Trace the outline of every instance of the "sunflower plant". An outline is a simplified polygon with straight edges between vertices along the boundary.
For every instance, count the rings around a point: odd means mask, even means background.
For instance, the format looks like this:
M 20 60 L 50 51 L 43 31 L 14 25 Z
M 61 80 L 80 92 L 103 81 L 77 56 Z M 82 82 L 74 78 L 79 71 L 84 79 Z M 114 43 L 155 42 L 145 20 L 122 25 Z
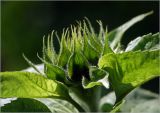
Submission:
M 86 17 L 82 22 L 77 22 L 76 26 L 73 25 L 69 28 L 63 30 L 61 37 L 58 36 L 56 32 L 53 31 L 48 37 L 43 37 L 43 58 L 37 55 L 43 64 L 39 65 L 35 65 L 23 55 L 24 58 L 32 68 L 20 71 L 6 72 L 0 72 L 1 85 L 0 83 L 1 91 L 0 95 L 1 99 L 1 111 L 27 112 L 31 111 L 42 112 L 60 112 L 64 113 L 81 112 L 127 112 L 146 111 L 145 107 L 150 106 L 149 111 L 150 112 L 160 111 L 156 104 L 159 96 L 156 94 L 137 87 L 156 77 L 160 76 L 159 64 L 160 50 L 159 41 L 160 37 L 158 32 L 154 34 L 150 33 L 139 37 L 131 41 L 125 49 L 121 42 L 123 35 L 128 29 L 136 23 L 142 20 L 154 12 L 149 12 L 135 17 L 129 21 L 115 29 L 109 32 L 103 25 L 101 21 L 97 21 L 100 27 L 99 33 L 96 34 L 90 22 Z M 55 50 L 54 40 L 57 40 L 59 44 L 59 50 Z M 141 104 L 141 108 L 137 106 Z

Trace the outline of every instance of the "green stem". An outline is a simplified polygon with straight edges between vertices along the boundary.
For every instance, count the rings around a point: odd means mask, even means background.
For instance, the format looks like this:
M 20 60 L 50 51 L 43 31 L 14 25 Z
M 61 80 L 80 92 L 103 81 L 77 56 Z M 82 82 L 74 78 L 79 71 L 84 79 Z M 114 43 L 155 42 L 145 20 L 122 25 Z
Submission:
M 91 101 L 90 105 L 89 105 L 91 109 L 91 112 L 98 112 L 98 108 L 99 102 L 101 95 L 101 86 L 96 86 L 92 88 L 92 92 Z
M 85 110 L 78 104 L 71 98 L 66 101 L 68 101 L 77 108 L 79 112 L 85 112 Z

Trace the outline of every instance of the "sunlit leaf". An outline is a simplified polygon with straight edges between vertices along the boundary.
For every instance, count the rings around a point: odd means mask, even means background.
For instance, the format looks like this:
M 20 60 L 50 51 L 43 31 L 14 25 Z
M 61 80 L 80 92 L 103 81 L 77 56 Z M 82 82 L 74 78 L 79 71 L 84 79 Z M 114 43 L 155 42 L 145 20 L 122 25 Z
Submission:
M 36 98 L 41 97 L 39 98 L 46 97 L 59 97 L 66 98 L 68 94 L 68 92 L 66 86 L 59 82 L 47 79 L 44 77 L 40 75 L 35 73 L 25 72 L 2 72 L 0 73 L 1 85 L 0 83 L 1 92 L 0 97 L 3 98 L 17 97 L 22 98 Z
M 160 59 L 159 53 L 160 51 L 158 50 L 154 51 L 148 51 L 140 52 L 142 51 L 132 52 L 128 52 L 120 54 L 108 54 L 103 56 L 99 61 L 99 67 L 109 72 L 109 80 L 112 86 L 115 91 L 117 98 L 117 102 L 124 98 L 126 95 L 127 94 L 136 87 L 137 87 L 147 81 L 158 76 L 160 76 L 159 63 L 159 57 Z

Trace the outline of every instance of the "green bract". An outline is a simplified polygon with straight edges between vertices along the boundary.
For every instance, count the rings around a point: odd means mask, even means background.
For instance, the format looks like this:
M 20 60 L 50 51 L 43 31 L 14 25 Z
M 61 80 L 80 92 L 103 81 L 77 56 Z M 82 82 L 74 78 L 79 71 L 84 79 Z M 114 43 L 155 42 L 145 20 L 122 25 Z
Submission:
M 160 76 L 159 64 L 160 54 L 159 56 L 160 49 L 159 42 L 160 38 L 159 33 L 153 34 L 150 33 L 139 37 L 130 42 L 127 47 L 122 49 L 121 39 L 122 39 L 124 33 L 133 25 L 153 13 L 151 12 L 137 16 L 124 24 L 110 32 L 103 28 L 102 22 L 98 21 L 100 28 L 99 34 L 95 32 L 91 24 L 87 18 L 82 22 L 78 22 L 78 25 L 70 27 L 63 31 L 61 38 L 53 31 L 48 37 L 46 42 L 45 36 L 43 39 L 43 57 L 38 57 L 42 62 L 44 67 L 41 70 L 24 56 L 25 59 L 34 70 L 36 71 L 32 72 L 17 71 L 13 72 L 0 72 L 1 86 L 0 84 L 1 90 L 0 98 L 19 98 L 5 105 L 1 104 L 2 111 L 14 111 L 18 112 L 27 111 L 63 112 L 65 113 L 80 112 L 112 112 L 121 111 L 130 112 L 125 106 L 125 98 L 128 104 L 128 98 L 132 98 L 127 96 L 131 91 L 153 78 Z M 60 46 L 59 51 L 56 51 L 53 43 L 55 39 L 56 36 Z M 158 97 L 155 93 L 154 98 L 144 105 L 147 106 L 154 103 Z M 139 110 L 144 112 L 146 111 L 135 105 L 131 112 L 138 111 Z M 27 109 L 27 104 L 31 104 L 30 109 Z M 154 107 L 148 110 L 151 112 L 156 107 Z M 138 91 L 144 92 L 140 88 Z M 155 111 L 160 111 L 157 107 Z M 141 104 L 136 101 L 136 104 Z M 0 99 L 4 102 L 6 100 Z

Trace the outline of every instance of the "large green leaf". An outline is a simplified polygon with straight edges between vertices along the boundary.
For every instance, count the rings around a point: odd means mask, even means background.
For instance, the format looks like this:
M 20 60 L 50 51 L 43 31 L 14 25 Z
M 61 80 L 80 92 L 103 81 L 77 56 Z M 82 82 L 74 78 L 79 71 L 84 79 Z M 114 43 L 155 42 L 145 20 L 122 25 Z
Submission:
M 9 102 L 8 103 L 2 106 L 1 107 L 1 111 L 4 112 L 50 112 L 55 113 L 59 112 L 64 113 L 78 113 L 78 110 L 71 104 L 67 101 L 59 99 L 47 98 L 32 98 L 34 99 L 26 98 L 21 98 L 15 99 L 10 98 L 6 99 L 1 99 L 2 103 L 3 101 L 7 101 Z M 8 101 L 9 99 L 11 101 Z
M 110 32 L 109 31 L 108 38 L 110 42 L 110 45 L 113 51 L 114 50 L 116 52 L 120 49 L 121 45 L 120 43 L 124 33 L 132 26 L 138 22 L 142 20 L 149 15 L 153 13 L 153 11 L 143 14 L 140 15 L 135 17 L 129 21 L 115 29 Z
M 145 51 L 141 52 L 141 51 L 132 52 L 128 52 L 120 54 L 108 54 L 103 56 L 99 61 L 99 67 L 109 72 L 109 80 L 112 86 L 115 91 L 117 98 L 117 102 L 124 98 L 126 94 L 127 94 L 136 87 L 151 79 L 156 77 L 160 75 L 159 64 L 159 57 L 160 59 L 159 53 L 160 51 L 158 50 L 154 51 Z
M 127 47 L 125 51 L 132 51 L 143 50 L 147 50 L 160 49 L 160 34 L 158 33 L 157 33 L 153 35 L 150 33 L 141 37 L 139 37 L 130 42 Z
M 1 85 L 0 83 L 1 92 L 0 97 L 3 98 L 15 97 L 30 98 L 36 98 L 41 97 L 39 98 L 48 97 L 59 97 L 64 98 L 68 96 L 68 91 L 66 87 L 66 86 L 59 82 L 47 79 L 39 74 L 27 72 L 2 72 L 0 73 Z
M 39 101 L 34 99 L 24 98 L 19 98 L 15 100 L 14 100 L 9 103 L 8 103 L 3 106 L 1 106 L 1 111 L 4 112 L 50 112 L 50 111 L 47 106 L 42 103 Z

